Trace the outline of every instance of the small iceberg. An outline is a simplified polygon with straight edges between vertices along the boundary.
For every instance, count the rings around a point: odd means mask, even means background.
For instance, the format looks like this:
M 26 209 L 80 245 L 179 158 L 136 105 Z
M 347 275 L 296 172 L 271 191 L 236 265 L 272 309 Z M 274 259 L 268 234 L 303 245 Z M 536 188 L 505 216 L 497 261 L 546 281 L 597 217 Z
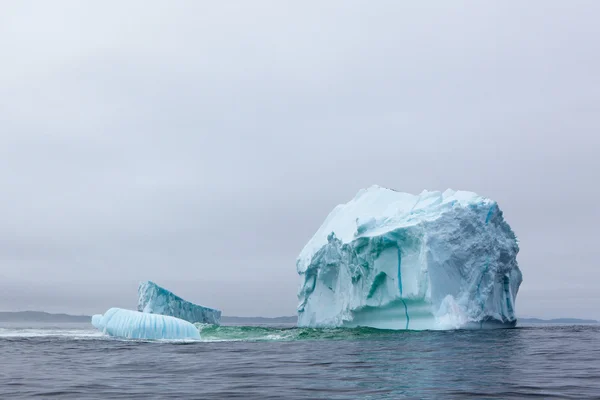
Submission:
M 220 325 L 221 311 L 214 309 L 197 305 L 185 300 L 166 289 L 150 281 L 140 283 L 138 290 L 138 311 L 146 313 L 159 314 L 171 316 L 182 319 L 191 323 L 198 323 Z
M 146 313 L 130 310 L 118 308 L 111 308 L 103 315 L 97 314 L 92 317 L 92 323 L 94 327 L 111 336 L 133 339 L 200 339 L 200 334 L 197 328 L 191 323 L 175 317 L 163 315 Z

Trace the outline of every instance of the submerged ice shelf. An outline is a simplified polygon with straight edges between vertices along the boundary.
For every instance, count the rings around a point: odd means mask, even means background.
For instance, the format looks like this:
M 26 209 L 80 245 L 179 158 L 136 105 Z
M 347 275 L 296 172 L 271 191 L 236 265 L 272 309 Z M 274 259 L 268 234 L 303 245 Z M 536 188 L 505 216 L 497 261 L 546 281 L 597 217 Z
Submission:
M 522 278 L 516 259 L 519 250 L 517 240 L 496 202 L 471 192 L 447 190 L 443 192 L 422 192 L 419 196 L 374 186 L 362 190 L 349 202 L 336 207 L 302 251 L 297 260 L 297 271 L 301 278 L 298 312 L 298 325 L 308 327 L 367 326 L 386 329 L 434 329 L 510 327 L 516 325 L 515 300 Z
M 167 315 L 182 319 L 192 323 L 197 323 L 220 324 L 221 311 L 214 309 L 197 305 L 185 300 L 166 289 L 165 289 L 150 281 L 140 283 L 138 290 L 138 311 L 148 313 Z
M 111 308 L 103 315 L 94 315 L 92 318 L 92 324 L 98 329 L 111 336 L 133 339 L 200 339 L 200 334 L 198 329 L 191 323 L 174 317 L 162 315 L 145 313 L 118 308 Z

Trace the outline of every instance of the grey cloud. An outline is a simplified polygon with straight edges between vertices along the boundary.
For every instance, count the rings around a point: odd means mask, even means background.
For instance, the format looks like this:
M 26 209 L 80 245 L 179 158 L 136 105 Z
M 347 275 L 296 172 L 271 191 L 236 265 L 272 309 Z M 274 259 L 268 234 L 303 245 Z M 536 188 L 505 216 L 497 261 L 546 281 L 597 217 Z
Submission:
M 597 19 L 600 9 L 597 2 L 534 1 L 525 3 L 408 5 L 395 2 L 340 2 L 294 5 L 273 1 L 221 4 L 206 2 L 140 2 L 87 4 L 76 2 L 33 3 L 8 1 L 0 18 L 0 184 L 4 190 L 0 202 L 0 309 L 32 308 L 71 312 L 100 312 L 111 305 L 134 306 L 136 281 L 153 278 L 192 300 L 223 309 L 229 315 L 279 315 L 295 313 L 297 283 L 295 257 L 334 205 L 348 200 L 361 188 L 375 183 L 410 192 L 451 187 L 475 191 L 498 201 L 521 241 L 520 261 L 525 279 L 518 302 L 520 315 L 599 317 L 595 282 L 600 277 L 596 264 L 598 176 L 600 93 Z

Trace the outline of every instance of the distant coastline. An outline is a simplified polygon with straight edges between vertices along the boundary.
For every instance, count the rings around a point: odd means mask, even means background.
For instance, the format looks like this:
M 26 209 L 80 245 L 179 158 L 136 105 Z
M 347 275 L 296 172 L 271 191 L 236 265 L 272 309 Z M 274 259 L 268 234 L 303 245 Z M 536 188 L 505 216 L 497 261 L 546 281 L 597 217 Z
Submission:
M 40 311 L 22 311 L 18 312 L 0 312 L 0 322 L 57 322 L 63 323 L 70 322 L 74 323 L 79 322 L 89 322 L 91 318 L 90 316 L 84 315 L 54 314 Z
M 84 315 L 54 314 L 41 311 L 19 311 L 17 312 L 0 312 L 0 322 L 43 322 L 68 323 L 89 322 L 92 316 Z M 270 317 L 250 317 L 222 316 L 221 323 L 246 324 L 290 323 L 296 323 L 298 317 L 294 316 Z M 518 324 L 598 324 L 599 321 L 591 319 L 565 318 L 544 319 L 536 318 L 518 318 Z
M 84 315 L 54 314 L 41 311 L 20 311 L 16 312 L 0 312 L 0 322 L 44 322 L 67 323 L 90 322 L 92 316 Z M 296 323 L 298 317 L 294 316 L 272 317 L 274 318 L 264 317 L 246 317 L 224 316 L 220 319 L 222 323 L 232 323 L 237 324 L 250 323 Z
M 533 318 L 518 318 L 518 323 L 543 324 L 598 324 L 599 321 L 591 319 L 564 318 L 547 319 Z

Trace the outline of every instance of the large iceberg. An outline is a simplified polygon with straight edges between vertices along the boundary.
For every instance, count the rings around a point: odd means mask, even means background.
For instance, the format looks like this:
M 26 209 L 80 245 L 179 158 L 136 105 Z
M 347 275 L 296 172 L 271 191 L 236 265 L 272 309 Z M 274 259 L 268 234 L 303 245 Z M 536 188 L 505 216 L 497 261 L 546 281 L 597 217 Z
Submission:
M 516 259 L 519 249 L 517 240 L 496 202 L 471 192 L 450 190 L 429 192 L 425 191 L 417 196 L 376 186 L 361 190 L 350 202 L 338 206 L 332 211 L 314 236 L 306 245 L 297 259 L 297 271 L 301 278 L 298 312 L 298 325 L 308 327 L 368 326 L 385 329 L 439 329 L 511 327 L 516 325 L 515 300 L 522 278 Z
M 150 281 L 141 282 L 138 288 L 138 311 L 148 313 L 167 315 L 182 319 L 189 322 L 194 323 L 220 324 L 221 311 L 197 305 L 187 301 L 167 290 Z
M 119 337 L 133 339 L 200 339 L 200 334 L 198 329 L 191 323 L 174 317 L 162 315 L 145 313 L 118 308 L 111 308 L 103 315 L 94 315 L 92 318 L 92 323 L 96 328 L 109 335 Z

